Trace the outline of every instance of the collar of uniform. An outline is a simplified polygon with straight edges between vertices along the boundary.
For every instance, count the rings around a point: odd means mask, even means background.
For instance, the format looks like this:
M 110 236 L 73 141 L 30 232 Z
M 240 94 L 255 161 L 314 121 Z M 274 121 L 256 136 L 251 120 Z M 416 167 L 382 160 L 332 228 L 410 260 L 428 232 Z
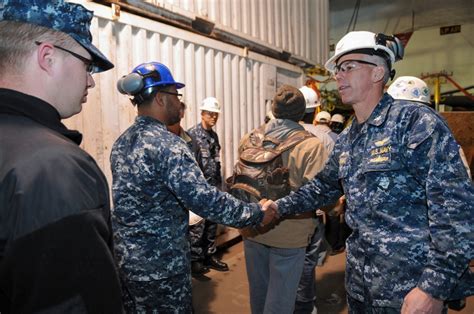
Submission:
M 75 130 L 69 130 L 65 125 L 61 123 L 61 119 L 59 113 L 53 106 L 39 98 L 10 89 L 0 88 L 0 114 L 12 115 L 17 116 L 22 116 L 32 120 L 66 137 L 74 142 L 78 145 L 80 145 L 82 138 L 82 134 Z
M 150 123 L 157 124 L 161 127 L 165 129 L 166 129 L 166 125 L 162 122 L 150 116 L 140 115 L 138 115 L 135 120 L 136 120 L 137 123 L 143 123 L 148 124 Z
M 386 119 L 389 110 L 393 102 L 393 98 L 389 95 L 385 93 L 382 98 L 373 111 L 368 119 L 362 123 L 358 124 L 357 119 L 354 119 L 350 126 L 347 136 L 351 143 L 353 143 L 363 135 L 367 132 L 368 125 L 380 126 Z
M 369 124 L 376 126 L 380 126 L 386 119 L 389 110 L 393 102 L 393 98 L 387 93 L 385 93 L 380 101 L 377 105 L 372 113 L 366 122 Z
M 212 128 L 210 129 L 206 129 L 203 127 L 202 122 L 201 122 L 197 124 L 197 128 L 208 133 L 212 134 L 214 132 Z
M 191 142 L 192 140 L 191 136 L 182 128 L 181 128 L 179 137 L 180 137 L 187 143 Z

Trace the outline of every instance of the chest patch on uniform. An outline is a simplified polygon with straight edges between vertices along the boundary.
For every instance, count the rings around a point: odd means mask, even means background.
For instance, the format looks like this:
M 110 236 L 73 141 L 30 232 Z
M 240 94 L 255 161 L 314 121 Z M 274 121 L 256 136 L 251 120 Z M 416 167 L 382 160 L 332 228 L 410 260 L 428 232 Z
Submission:
M 385 145 L 389 142 L 389 138 L 387 137 L 383 139 L 375 142 L 374 143 L 376 147 L 380 147 Z
M 339 163 L 341 166 L 346 164 L 349 154 L 348 152 L 342 152 L 339 157 Z
M 370 150 L 370 154 L 369 163 L 383 163 L 390 162 L 391 156 L 391 152 L 392 148 L 390 144 L 386 144 L 388 142 L 388 138 L 383 140 L 375 142 L 375 146 L 379 146 Z M 383 142 L 385 143 L 382 143 L 386 145 L 377 145 L 381 143 L 379 142 Z

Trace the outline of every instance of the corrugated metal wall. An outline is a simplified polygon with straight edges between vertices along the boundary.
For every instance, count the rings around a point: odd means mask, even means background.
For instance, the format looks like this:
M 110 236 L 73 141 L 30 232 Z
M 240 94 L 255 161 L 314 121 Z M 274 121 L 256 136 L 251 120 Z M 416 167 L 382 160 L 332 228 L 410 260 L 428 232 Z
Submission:
M 172 10 L 176 7 L 212 21 L 217 25 L 226 27 L 282 49 L 293 54 L 318 63 L 323 63 L 328 59 L 329 1 L 325 0 L 145 0 L 146 2 Z
M 185 103 L 189 106 L 182 125 L 187 129 L 200 121 L 200 114 L 197 109 L 201 100 L 209 96 L 216 96 L 224 107 L 216 128 L 222 145 L 222 164 L 225 178 L 231 174 L 233 165 L 237 157 L 237 146 L 242 135 L 261 124 L 277 86 L 287 83 L 297 86 L 302 84 L 304 77 L 301 69 L 292 65 L 250 52 L 246 53 L 243 49 L 151 20 L 123 12 L 118 21 L 113 21 L 110 7 L 83 1 L 74 1 L 81 3 L 96 13 L 92 25 L 93 42 L 115 64 L 115 68 L 104 73 L 95 75 L 96 87 L 89 91 L 88 101 L 80 114 L 67 120 L 65 124 L 84 133 L 83 148 L 95 158 L 111 184 L 111 176 L 109 158 L 111 147 L 118 136 L 134 122 L 135 110 L 126 96 L 119 94 L 116 88 L 116 82 L 121 76 L 129 73 L 134 66 L 147 61 L 158 61 L 168 65 L 177 81 L 185 82 L 186 86 L 183 90 Z

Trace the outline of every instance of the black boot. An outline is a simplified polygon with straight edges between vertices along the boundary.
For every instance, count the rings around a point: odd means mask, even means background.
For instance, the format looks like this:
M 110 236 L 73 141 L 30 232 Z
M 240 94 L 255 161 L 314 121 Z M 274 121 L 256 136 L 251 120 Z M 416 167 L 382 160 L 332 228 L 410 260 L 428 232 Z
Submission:
M 206 258 L 205 262 L 205 266 L 214 269 L 218 271 L 228 271 L 229 269 L 227 264 L 219 260 L 215 257 L 214 256 L 210 256 Z
M 204 265 L 201 261 L 192 261 L 191 264 L 191 271 L 192 275 L 200 275 L 209 272 L 209 268 L 205 266 Z
M 447 301 L 448 308 L 456 311 L 460 311 L 466 307 L 466 300 L 465 298 L 463 299 L 459 299 L 455 300 Z

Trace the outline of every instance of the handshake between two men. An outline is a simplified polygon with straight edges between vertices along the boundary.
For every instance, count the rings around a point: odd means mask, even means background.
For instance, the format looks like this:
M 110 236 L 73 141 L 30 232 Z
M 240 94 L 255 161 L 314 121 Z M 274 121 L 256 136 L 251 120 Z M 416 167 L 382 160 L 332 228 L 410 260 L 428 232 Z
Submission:
M 263 199 L 259 201 L 259 203 L 264 214 L 264 217 L 261 223 L 262 226 L 266 226 L 279 219 L 280 217 L 278 211 L 278 207 L 276 203 L 274 201 L 266 199 Z

